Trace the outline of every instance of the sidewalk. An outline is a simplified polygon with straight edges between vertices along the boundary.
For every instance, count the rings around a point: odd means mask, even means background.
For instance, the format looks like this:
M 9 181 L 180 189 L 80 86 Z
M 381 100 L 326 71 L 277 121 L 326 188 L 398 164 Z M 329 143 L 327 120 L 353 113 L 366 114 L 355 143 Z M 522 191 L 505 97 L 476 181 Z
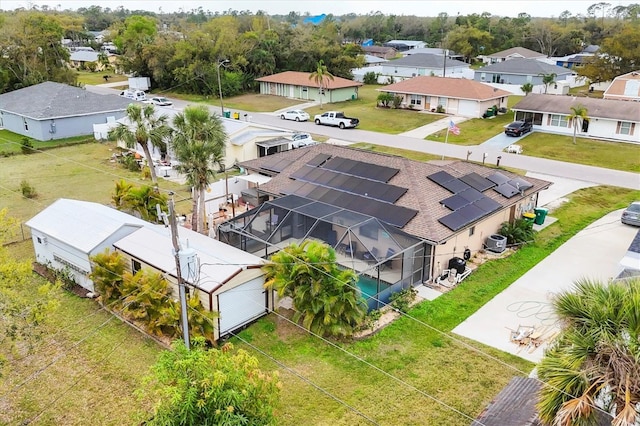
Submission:
M 440 131 L 446 130 L 449 125 L 450 121 L 452 121 L 456 124 L 469 120 L 469 117 L 455 116 L 448 116 L 436 121 L 412 130 L 398 134 L 402 136 L 424 139 L 427 136 Z

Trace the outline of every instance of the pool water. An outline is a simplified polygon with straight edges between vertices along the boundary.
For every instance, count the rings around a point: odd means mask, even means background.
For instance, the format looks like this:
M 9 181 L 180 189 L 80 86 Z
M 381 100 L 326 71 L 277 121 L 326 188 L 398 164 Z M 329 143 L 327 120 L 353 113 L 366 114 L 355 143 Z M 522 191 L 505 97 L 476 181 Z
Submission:
M 374 296 L 378 293 L 377 288 L 377 281 L 374 279 L 365 275 L 360 275 L 357 284 L 358 288 L 362 291 L 362 295 L 365 299 Z M 383 283 L 381 283 L 380 287 L 380 291 L 384 290 L 388 286 Z

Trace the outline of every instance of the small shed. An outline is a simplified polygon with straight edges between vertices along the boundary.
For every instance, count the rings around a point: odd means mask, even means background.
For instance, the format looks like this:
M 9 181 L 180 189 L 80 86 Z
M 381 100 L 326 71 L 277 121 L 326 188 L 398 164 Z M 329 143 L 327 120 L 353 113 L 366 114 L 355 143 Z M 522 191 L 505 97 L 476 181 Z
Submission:
M 261 317 L 274 308 L 274 293 L 264 288 L 265 276 L 261 268 L 265 261 L 256 256 L 185 228 L 179 228 L 179 237 L 181 244 L 181 252 L 192 252 L 192 262 L 181 263 L 182 277 L 192 291 L 195 291 L 205 309 L 219 313 L 215 326 L 214 337 L 217 340 Z M 141 228 L 113 243 L 114 248 L 127 258 L 131 273 L 141 268 L 145 268 L 162 273 L 174 286 L 174 293 L 178 296 L 177 275 L 171 236 L 167 228 L 156 226 Z
M 91 271 L 91 257 L 111 247 L 112 243 L 150 223 L 110 207 L 91 202 L 68 199 L 59 199 L 25 223 L 31 228 L 33 244 L 37 262 L 61 270 L 69 270 L 77 284 L 90 291 L 94 291 L 93 283 L 88 276 Z

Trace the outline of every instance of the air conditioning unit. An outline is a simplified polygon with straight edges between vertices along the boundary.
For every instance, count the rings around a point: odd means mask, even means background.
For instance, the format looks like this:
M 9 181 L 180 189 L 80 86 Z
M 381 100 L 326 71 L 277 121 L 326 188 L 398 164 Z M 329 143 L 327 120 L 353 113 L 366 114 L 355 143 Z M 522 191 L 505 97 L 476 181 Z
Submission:
M 487 239 L 485 244 L 486 250 L 497 253 L 501 253 L 505 251 L 507 242 L 507 238 L 499 234 L 491 234 Z

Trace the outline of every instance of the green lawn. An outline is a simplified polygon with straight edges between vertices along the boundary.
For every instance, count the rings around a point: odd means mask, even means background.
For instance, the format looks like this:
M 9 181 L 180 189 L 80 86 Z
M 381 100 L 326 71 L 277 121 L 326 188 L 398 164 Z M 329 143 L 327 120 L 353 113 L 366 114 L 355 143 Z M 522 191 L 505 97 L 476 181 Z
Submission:
M 94 72 L 84 71 L 77 71 L 77 79 L 78 83 L 89 85 L 97 85 L 107 83 L 103 78 L 105 75 L 109 75 L 108 83 L 124 81 L 127 82 L 128 78 L 126 75 L 116 74 L 112 71 L 98 71 Z
M 41 153 L 26 155 L 21 154 L 5 158 L 0 158 L 0 209 L 8 207 L 10 216 L 15 217 L 24 222 L 57 199 L 63 197 L 103 203 L 109 203 L 116 181 L 122 178 L 132 181 L 139 185 L 151 183 L 141 179 L 141 174 L 125 170 L 117 164 L 109 161 L 115 148 L 113 143 L 100 143 L 94 142 L 85 144 L 48 150 Z M 187 187 L 159 178 L 160 188 L 176 191 L 177 208 L 190 208 L 190 192 Z M 33 186 L 39 195 L 34 199 L 24 199 L 20 191 L 20 184 L 24 179 Z
M 539 132 L 533 132 L 522 139 L 518 142 L 523 148 L 525 154 L 536 157 L 552 159 L 566 162 L 582 164 L 625 171 L 640 172 L 640 145 L 636 144 L 617 142 L 612 142 L 582 138 L 577 138 L 574 146 L 572 136 L 558 135 Z
M 0 130 L 0 156 L 5 156 L 17 153 L 21 153 L 21 144 L 24 136 L 5 130 Z M 81 144 L 91 142 L 95 140 L 92 135 L 88 136 L 82 136 L 46 141 L 39 141 L 32 139 L 29 140 L 33 143 L 33 148 L 37 150 L 42 149 L 47 149 L 60 146 Z

